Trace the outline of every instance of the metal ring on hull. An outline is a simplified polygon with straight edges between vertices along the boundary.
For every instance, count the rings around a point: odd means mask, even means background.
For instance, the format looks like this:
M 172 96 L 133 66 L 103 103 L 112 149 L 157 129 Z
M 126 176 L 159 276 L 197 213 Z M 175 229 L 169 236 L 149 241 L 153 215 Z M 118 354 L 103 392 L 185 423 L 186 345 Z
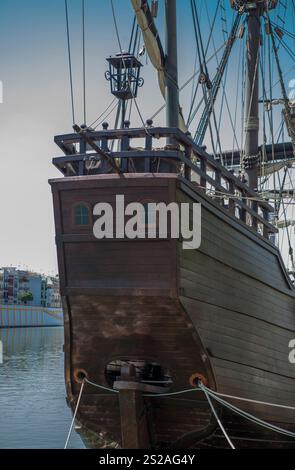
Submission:
M 73 373 L 75 382 L 79 383 L 83 383 L 83 382 L 86 378 L 87 380 L 89 379 L 88 374 L 84 369 L 75 369 L 74 374 Z
M 208 382 L 206 378 L 203 374 L 197 373 L 195 373 L 191 375 L 189 379 L 189 382 L 192 387 L 197 388 L 199 387 L 199 382 L 201 382 L 205 387 Z

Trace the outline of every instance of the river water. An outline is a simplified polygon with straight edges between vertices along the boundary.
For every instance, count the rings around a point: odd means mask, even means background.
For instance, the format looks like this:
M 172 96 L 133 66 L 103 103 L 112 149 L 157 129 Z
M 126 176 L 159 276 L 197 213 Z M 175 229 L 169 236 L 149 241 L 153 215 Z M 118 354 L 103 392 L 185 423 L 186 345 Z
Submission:
M 54 449 L 63 448 L 71 422 L 71 413 L 66 404 L 63 365 L 63 328 L 28 328 L 0 329 L 0 337 L 3 347 L 3 364 L 0 364 L 0 449 L 26 449 L 30 448 L 40 449 L 45 448 Z M 78 434 L 74 430 L 68 448 L 85 448 Z

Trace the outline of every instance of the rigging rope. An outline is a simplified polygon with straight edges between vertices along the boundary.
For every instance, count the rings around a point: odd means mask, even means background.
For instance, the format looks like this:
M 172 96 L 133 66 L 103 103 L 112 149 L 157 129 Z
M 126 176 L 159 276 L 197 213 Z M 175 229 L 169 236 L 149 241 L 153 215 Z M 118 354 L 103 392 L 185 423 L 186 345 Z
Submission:
M 212 25 L 209 24 L 210 28 L 207 44 L 205 52 L 205 58 L 206 58 L 209 48 L 211 40 L 212 37 L 213 39 L 213 33 L 215 24 L 220 3 L 221 0 L 218 0 L 218 1 L 213 19 Z M 195 89 L 195 91 L 192 97 L 191 104 L 187 121 L 187 127 L 191 122 L 191 117 L 196 98 L 199 85 L 199 81 L 198 79 L 197 85 Z M 196 54 L 196 60 L 197 60 L 199 53 L 198 49 L 197 47 Z M 207 2 L 205 2 L 206 9 L 208 12 Z M 201 73 L 201 66 L 200 69 L 199 73 Z M 226 44 L 226 39 L 225 42 Z
M 272 25 L 279 28 L 279 29 L 287 35 L 289 36 L 293 39 L 295 39 L 295 34 L 292 33 L 286 29 L 273 22 L 271 22 Z
M 86 113 L 86 61 L 85 40 L 85 0 L 82 0 L 82 48 L 83 54 L 82 52 L 83 58 L 82 57 L 83 65 L 83 99 L 84 119 L 84 124 L 86 125 L 87 118 Z
M 266 55 L 266 46 L 265 48 L 266 40 L 266 32 L 264 28 L 264 33 L 262 43 L 262 53 L 260 59 L 260 66 L 262 79 L 263 99 L 263 126 L 262 133 L 263 137 L 262 150 L 262 158 L 261 163 L 263 171 L 262 172 L 260 180 L 260 192 L 263 188 L 264 184 L 262 178 L 265 176 L 264 171 L 264 165 L 263 165 L 267 159 L 266 154 L 266 145 L 267 141 L 266 130 L 266 119 L 265 100 L 267 99 L 265 89 L 265 79 L 264 74 Z M 269 119 L 269 114 L 268 117 Z
M 273 177 L 273 181 L 274 189 L 276 189 L 275 168 L 275 154 L 274 141 L 273 118 L 273 111 L 271 106 L 270 111 L 271 112 L 267 112 L 267 116 L 268 120 L 271 137 L 272 151 Z M 265 66 L 265 59 L 266 53 L 264 45 L 265 40 L 263 43 L 263 58 L 260 56 L 259 63 L 261 71 L 262 82 L 263 98 L 263 105 L 267 100 L 267 95 L 265 89 L 265 70 L 264 72 Z M 272 100 L 272 85 L 271 87 L 272 81 L 271 63 L 270 54 L 270 46 L 268 52 L 268 76 L 270 87 L 270 103 Z M 267 141 L 266 135 L 265 120 L 265 116 L 266 110 L 264 105 L 263 112 L 263 130 L 264 140 L 263 138 L 264 154 L 265 152 L 265 145 Z
M 208 91 L 209 97 L 210 99 L 208 100 L 199 123 L 194 139 L 197 144 L 201 145 L 204 139 L 207 128 L 210 122 L 210 118 L 211 114 L 213 115 L 214 123 L 216 131 L 217 140 L 220 150 L 221 155 L 222 153 L 221 148 L 221 144 L 219 134 L 219 126 L 217 126 L 215 111 L 215 107 L 214 107 L 218 94 L 221 85 L 223 88 L 223 98 L 227 103 L 227 97 L 224 95 L 225 89 L 222 79 L 225 71 L 226 71 L 230 55 L 237 36 L 237 31 L 240 21 L 240 16 L 238 13 L 233 23 L 230 35 L 230 39 L 227 41 L 225 49 L 223 55 L 219 64 L 218 63 L 217 72 L 214 78 Z M 202 38 L 200 37 L 201 45 L 202 43 Z M 208 77 L 208 73 L 206 70 L 206 74 Z M 213 40 L 213 47 L 214 45 L 214 38 Z M 227 105 L 228 108 L 228 102 Z
M 268 25 L 270 34 L 270 39 L 272 44 L 272 48 L 274 55 L 276 64 L 279 77 L 279 81 L 281 88 L 281 92 L 283 97 L 285 117 L 287 129 L 293 146 L 293 151 L 295 148 L 295 144 L 294 139 L 292 136 L 292 130 L 290 130 L 291 115 L 290 113 L 288 97 L 286 91 L 281 67 L 278 54 L 278 47 L 276 47 L 274 34 L 269 14 L 267 13 L 266 21 Z M 294 265 L 293 250 L 291 239 L 288 226 L 286 228 L 287 236 L 289 248 L 289 254 L 291 261 L 292 265 Z M 287 215 L 285 205 L 283 200 L 281 200 L 283 209 L 283 215 L 286 222 L 287 220 Z M 281 184 L 280 178 L 280 174 L 278 172 L 278 177 L 281 189 L 282 191 L 282 186 L 284 183 L 284 179 Z M 276 203 L 276 214 L 277 220 L 279 217 L 279 209 Z M 280 40 L 280 43 L 283 43 L 282 39 L 278 36 Z M 273 139 L 273 125 L 272 127 L 272 141 Z M 273 145 L 273 159 L 274 157 L 274 143 Z M 272 115 L 272 106 L 271 108 L 271 117 Z M 275 183 L 275 174 L 274 176 L 274 185 Z M 272 94 L 271 98 L 270 102 L 272 102 Z M 288 52 L 288 47 L 285 45 L 287 49 Z
M 71 50 L 70 39 L 69 17 L 68 12 L 68 2 L 69 1 L 65 0 L 65 10 L 66 22 L 67 38 L 68 58 L 69 66 L 70 86 L 71 102 L 73 126 L 75 123 L 75 111 L 74 100 L 73 87 L 72 66 Z
M 282 72 L 278 55 L 278 51 L 275 42 L 275 38 L 273 32 L 273 31 L 270 20 L 269 13 L 267 16 L 268 25 L 269 23 L 271 41 L 272 41 L 273 50 L 277 67 L 279 77 L 279 81 L 281 86 L 281 90 L 283 98 L 285 101 L 285 105 L 286 107 L 288 101 L 288 97 L 286 91 Z
M 111 5 L 112 13 L 115 29 L 117 39 L 121 54 L 125 53 L 124 52 L 122 48 L 122 44 L 120 38 L 118 26 L 114 4 L 113 0 L 110 0 Z M 142 115 L 135 96 L 134 97 L 133 91 L 131 85 L 130 78 L 127 74 L 127 79 L 129 83 L 130 90 L 132 95 L 132 100 L 133 98 L 138 113 L 144 129 L 145 129 L 146 133 L 149 134 L 147 127 Z M 122 59 L 125 69 L 126 67 L 127 69 L 125 61 L 123 56 Z
M 94 130 L 95 130 L 110 116 L 113 112 L 115 110 L 120 107 L 120 100 L 119 102 L 116 98 L 115 101 L 116 101 L 114 105 L 109 112 L 105 115 L 104 116 L 96 125 L 95 127 L 94 125 Z
M 283 39 L 278 36 L 277 36 L 279 40 L 279 42 L 283 47 L 287 53 L 294 62 L 295 59 L 295 54 L 289 47 L 285 42 Z
M 224 40 L 227 40 L 228 38 L 228 30 L 226 13 L 226 9 L 224 4 L 224 0 L 222 0 L 220 7 L 221 11 L 221 17 L 222 31 L 224 38 Z M 207 2 L 206 3 L 207 5 Z
M 195 0 L 191 0 L 191 7 L 196 41 L 199 58 L 201 74 L 205 72 L 207 82 L 209 79 L 209 74 L 207 66 L 206 59 L 202 37 L 199 18 L 198 11 L 196 5 Z M 208 87 L 205 83 L 202 86 L 206 108 L 211 110 L 213 117 L 213 121 L 216 133 L 217 142 L 219 147 L 220 155 L 222 157 L 222 151 L 219 133 L 218 134 L 218 130 L 215 111 L 214 106 L 214 99 L 212 93 L 212 86 Z M 210 118 L 210 113 L 206 122 L 208 122 L 210 133 L 212 146 L 214 155 L 215 155 L 215 148 Z M 208 105 L 210 101 L 210 107 L 209 109 Z M 207 99 L 209 94 L 209 100 Z M 208 90 L 208 96 L 207 93 L 207 88 Z
M 218 132 L 220 132 L 221 122 L 223 110 L 223 105 L 225 100 L 225 102 L 228 113 L 233 134 L 233 150 L 234 148 L 234 143 L 236 143 L 238 149 L 239 146 L 235 128 L 236 126 L 236 115 L 235 118 L 235 123 L 233 123 L 228 100 L 226 92 L 225 83 L 224 85 L 222 78 L 220 82 L 223 89 L 222 97 L 222 101 L 220 115 L 219 119 Z M 242 40 L 240 46 L 240 51 L 238 69 L 238 78 L 236 94 L 236 101 L 238 97 L 238 87 L 240 71 L 241 52 L 242 44 Z M 207 2 L 205 3 L 208 22 L 211 26 L 209 12 Z M 228 70 L 228 61 L 225 67 L 225 79 L 226 81 Z M 214 37 L 212 37 L 212 41 L 215 53 L 216 51 L 216 47 Z M 217 55 L 216 53 L 217 70 L 220 71 L 220 64 L 217 59 Z M 212 83 L 217 84 L 217 77 L 215 77 Z M 233 30 L 230 35 L 233 36 Z M 236 106 L 237 108 L 237 103 Z
M 290 237 L 289 227 L 286 227 L 287 238 L 288 242 L 289 250 L 289 254 L 291 261 L 292 265 L 294 265 L 293 249 L 291 241 L 291 235 Z M 283 210 L 283 214 L 285 222 L 287 222 L 287 214 L 285 204 L 283 199 L 281 196 L 280 201 L 281 205 L 282 203 Z M 285 180 L 287 175 L 288 167 L 285 167 L 284 179 L 280 186 L 280 194 L 283 190 L 283 188 L 285 184 Z M 278 172 L 279 184 L 280 182 L 280 175 Z
M 89 127 L 91 128 L 92 127 L 102 118 L 111 107 L 116 100 L 117 102 L 117 98 L 115 96 L 110 103 L 104 111 L 100 114 L 96 120 L 91 123 Z
M 133 39 L 134 34 L 136 26 L 136 16 L 135 14 L 133 21 L 131 34 L 128 50 L 129 53 L 131 53 L 131 51 Z
M 94 129 L 100 126 L 102 122 L 110 116 L 115 109 L 117 109 L 116 118 L 114 128 L 115 130 L 118 126 L 121 110 L 121 103 L 115 96 L 107 107 L 89 127 L 91 128 L 95 125 Z M 136 16 L 134 16 L 132 27 L 132 30 L 130 38 L 128 52 L 135 54 L 136 46 L 139 50 L 140 45 L 140 41 L 139 28 L 136 24 Z M 129 119 L 130 121 L 130 117 L 132 106 L 133 100 L 130 101 Z M 109 110 L 113 106 L 113 107 L 109 113 L 105 115 Z M 116 102 L 115 107 L 112 105 Z M 137 55 L 138 57 L 138 52 Z M 113 141 L 112 146 L 113 146 Z
M 287 76 L 293 69 L 294 71 L 294 65 L 291 67 L 290 67 L 287 71 L 282 74 L 282 76 L 283 78 Z M 267 91 L 268 94 L 272 88 L 273 90 L 279 83 L 280 85 L 280 79 L 278 79 L 272 86 L 270 90 L 270 87 Z
M 274 72 L 274 59 L 271 60 L 271 39 L 269 36 L 268 41 L 268 78 L 270 86 L 270 102 L 272 102 L 273 98 L 273 89 L 272 85 Z M 273 108 L 271 105 L 269 116 L 269 120 L 271 139 L 272 151 L 272 155 L 273 167 L 275 170 L 274 160 L 275 162 L 274 131 L 274 123 Z M 276 191 L 276 175 L 274 171 L 273 173 L 273 186 Z M 277 219 L 278 217 L 276 203 L 275 204 L 275 218 Z
M 184 90 L 195 77 L 200 74 L 200 70 L 197 70 L 196 72 L 191 75 L 185 83 L 181 86 L 179 90 L 180 92 Z M 224 48 L 225 44 L 224 42 L 217 50 L 216 53 L 212 54 L 208 60 L 207 59 L 207 64 L 212 61 L 217 54 Z M 164 103 L 151 117 L 150 119 L 152 120 L 166 107 L 166 103 Z M 203 103 L 203 98 L 202 101 Z M 189 122 L 188 125 L 190 124 Z

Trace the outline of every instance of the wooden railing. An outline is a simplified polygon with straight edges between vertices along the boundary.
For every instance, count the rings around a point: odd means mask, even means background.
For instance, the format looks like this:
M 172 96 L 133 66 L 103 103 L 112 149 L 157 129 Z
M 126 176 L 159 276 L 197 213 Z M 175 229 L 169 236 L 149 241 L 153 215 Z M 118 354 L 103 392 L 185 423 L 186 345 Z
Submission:
M 152 127 L 135 129 L 108 130 L 105 124 L 104 129 L 98 132 L 82 130 L 78 133 L 56 136 L 55 141 L 65 154 L 65 156 L 54 158 L 52 163 L 66 176 L 84 176 L 96 170 L 90 170 L 98 164 L 97 173 L 116 172 L 136 172 L 137 164 L 130 165 L 139 159 L 142 163 L 140 172 L 154 172 L 153 162 L 163 159 L 167 162 L 171 161 L 171 171 L 178 173 L 189 182 L 196 190 L 204 193 L 237 218 L 268 239 L 270 233 L 276 233 L 276 229 L 269 221 L 273 208 L 267 201 L 260 199 L 258 194 L 252 190 L 237 177 L 201 148 L 194 143 L 190 136 L 175 128 Z M 168 138 L 169 145 L 165 145 Z

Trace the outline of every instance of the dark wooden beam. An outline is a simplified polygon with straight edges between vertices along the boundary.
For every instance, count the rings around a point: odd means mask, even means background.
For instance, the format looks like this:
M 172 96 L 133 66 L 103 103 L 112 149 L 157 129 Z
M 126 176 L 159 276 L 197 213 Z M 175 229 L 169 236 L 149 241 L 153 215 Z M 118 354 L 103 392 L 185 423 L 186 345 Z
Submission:
M 87 132 L 83 131 L 78 125 L 74 125 L 73 127 L 74 129 L 81 137 L 102 159 L 103 160 L 107 162 L 110 166 L 117 174 L 121 174 L 121 171 L 114 159 L 111 158 L 109 154 L 104 151 L 89 137 L 88 138 Z
M 293 147 L 291 142 L 287 142 L 285 143 L 279 143 L 274 145 L 274 161 L 276 162 L 284 160 L 290 160 L 294 159 L 295 162 L 295 156 L 293 152 Z M 233 151 L 227 151 L 223 152 L 222 156 L 223 160 L 225 166 L 230 167 L 240 167 L 240 160 L 241 156 L 240 151 L 235 150 Z M 273 162 L 273 150 L 272 145 L 265 145 L 265 151 L 263 147 L 259 147 L 259 151 L 260 155 L 265 154 L 265 163 L 269 163 Z M 219 153 L 217 156 L 217 160 L 221 161 L 221 157 Z

